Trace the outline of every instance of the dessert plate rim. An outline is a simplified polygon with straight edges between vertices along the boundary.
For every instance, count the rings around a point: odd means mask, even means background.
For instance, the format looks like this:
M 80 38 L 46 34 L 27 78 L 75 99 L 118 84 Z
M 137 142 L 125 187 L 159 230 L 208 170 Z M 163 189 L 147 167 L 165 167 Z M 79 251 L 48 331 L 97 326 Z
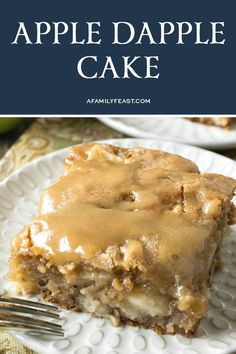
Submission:
M 203 148 L 216 149 L 226 149 L 236 147 L 236 124 L 234 124 L 231 130 L 221 128 L 188 121 L 181 116 L 154 116 L 156 115 L 148 116 L 143 115 L 129 116 L 104 116 L 96 116 L 102 123 L 116 130 L 132 137 L 165 140 L 172 141 L 178 143 L 189 144 Z M 174 120 L 176 124 L 172 124 Z

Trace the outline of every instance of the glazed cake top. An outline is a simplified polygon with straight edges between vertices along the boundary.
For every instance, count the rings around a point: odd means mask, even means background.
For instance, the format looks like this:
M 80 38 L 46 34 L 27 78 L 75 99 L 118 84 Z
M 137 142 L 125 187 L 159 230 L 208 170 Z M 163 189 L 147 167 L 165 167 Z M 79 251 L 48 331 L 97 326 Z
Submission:
M 200 174 L 196 164 L 179 156 L 159 151 L 139 148 L 125 149 L 108 145 L 92 144 L 85 144 L 72 148 L 65 162 L 65 171 L 63 176 L 43 193 L 40 202 L 39 216 L 34 220 L 15 238 L 13 246 L 18 253 L 42 256 L 57 266 L 68 264 L 88 263 L 110 272 L 115 268 L 128 271 L 137 269 L 151 278 L 164 270 L 165 276 L 159 278 L 160 285 L 168 282 L 174 268 L 175 277 L 181 275 L 188 282 L 192 282 L 195 276 L 205 284 L 213 257 L 219 242 L 219 236 L 215 233 L 226 206 L 233 194 L 236 184 L 234 179 L 214 174 Z

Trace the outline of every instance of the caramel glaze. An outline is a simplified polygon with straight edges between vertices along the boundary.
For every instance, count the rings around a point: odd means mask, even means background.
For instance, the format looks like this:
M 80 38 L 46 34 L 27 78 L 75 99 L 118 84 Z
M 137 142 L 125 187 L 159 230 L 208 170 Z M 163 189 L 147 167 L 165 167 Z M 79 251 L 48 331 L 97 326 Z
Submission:
M 28 252 L 35 255 L 41 255 L 57 266 L 73 263 L 90 263 L 109 272 L 116 268 L 128 271 L 138 269 L 160 286 L 180 285 L 184 284 L 188 287 L 203 287 L 207 284 L 209 270 L 221 236 L 217 230 L 219 219 L 224 213 L 225 205 L 232 196 L 235 186 L 235 180 L 220 175 L 208 174 L 199 174 L 197 167 L 191 162 L 178 156 L 144 149 L 119 149 L 104 145 L 84 145 L 72 150 L 66 161 L 65 175 L 43 193 L 40 203 L 39 216 L 28 225 L 21 234 L 15 238 L 14 245 L 18 252 L 24 254 Z M 30 241 L 30 251 L 25 239 L 26 233 Z

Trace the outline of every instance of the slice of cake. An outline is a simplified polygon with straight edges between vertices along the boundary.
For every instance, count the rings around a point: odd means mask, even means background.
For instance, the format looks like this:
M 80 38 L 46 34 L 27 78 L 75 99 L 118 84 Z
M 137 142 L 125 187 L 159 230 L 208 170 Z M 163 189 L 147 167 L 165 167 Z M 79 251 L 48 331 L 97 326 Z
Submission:
M 229 129 L 235 121 L 235 118 L 223 117 L 194 117 L 190 118 L 186 118 L 194 122 L 201 123 L 208 125 L 210 125 L 215 126 L 220 128 Z
M 217 254 L 228 225 L 234 221 L 234 207 L 230 201 L 233 196 L 236 183 L 234 179 L 215 174 L 200 174 L 196 164 L 179 156 L 159 151 L 140 148 L 126 149 L 109 145 L 91 144 L 84 144 L 72 149 L 66 159 L 64 174 L 56 183 L 43 192 L 40 203 L 39 215 L 13 239 L 10 266 L 10 278 L 16 282 L 18 291 L 24 294 L 31 293 L 39 294 L 48 301 L 56 303 L 65 308 L 77 311 L 89 312 L 95 315 L 111 319 L 114 324 L 125 323 L 152 329 L 160 333 L 181 333 L 188 336 L 193 335 L 201 318 L 207 314 L 209 291 L 212 275 L 217 262 Z

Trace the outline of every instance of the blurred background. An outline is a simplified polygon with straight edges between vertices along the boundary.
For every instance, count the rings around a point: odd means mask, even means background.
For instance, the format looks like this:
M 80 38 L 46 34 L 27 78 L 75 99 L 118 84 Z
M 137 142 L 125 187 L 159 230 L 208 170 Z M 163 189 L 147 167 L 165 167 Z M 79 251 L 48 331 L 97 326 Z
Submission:
M 30 161 L 47 153 L 69 146 L 84 142 L 107 139 L 120 138 L 149 138 L 161 140 L 167 140 L 175 142 L 193 145 L 219 152 L 226 156 L 236 159 L 236 119 L 224 117 L 219 118 L 213 117 L 188 118 L 159 116 L 115 117 L 103 117 L 79 118 L 0 118 L 0 180 L 2 180 L 15 170 Z
M 36 119 L 24 118 L 0 118 L 0 181 L 20 167 L 34 159 L 56 150 L 69 146 L 89 141 L 105 139 L 126 137 L 126 135 L 107 126 L 94 118 L 40 118 Z
M 39 118 L 35 119 L 27 118 L 0 118 L 0 181 L 18 168 L 30 161 L 49 152 L 72 145 L 90 141 L 115 138 L 133 137 L 142 138 L 148 138 L 178 142 L 202 147 L 221 152 L 223 154 L 232 158 L 236 159 L 236 133 L 235 118 L 229 118 L 225 117 L 217 118 L 202 118 L 160 117 L 146 116 L 130 117 L 120 116 L 122 117 L 60 118 Z

